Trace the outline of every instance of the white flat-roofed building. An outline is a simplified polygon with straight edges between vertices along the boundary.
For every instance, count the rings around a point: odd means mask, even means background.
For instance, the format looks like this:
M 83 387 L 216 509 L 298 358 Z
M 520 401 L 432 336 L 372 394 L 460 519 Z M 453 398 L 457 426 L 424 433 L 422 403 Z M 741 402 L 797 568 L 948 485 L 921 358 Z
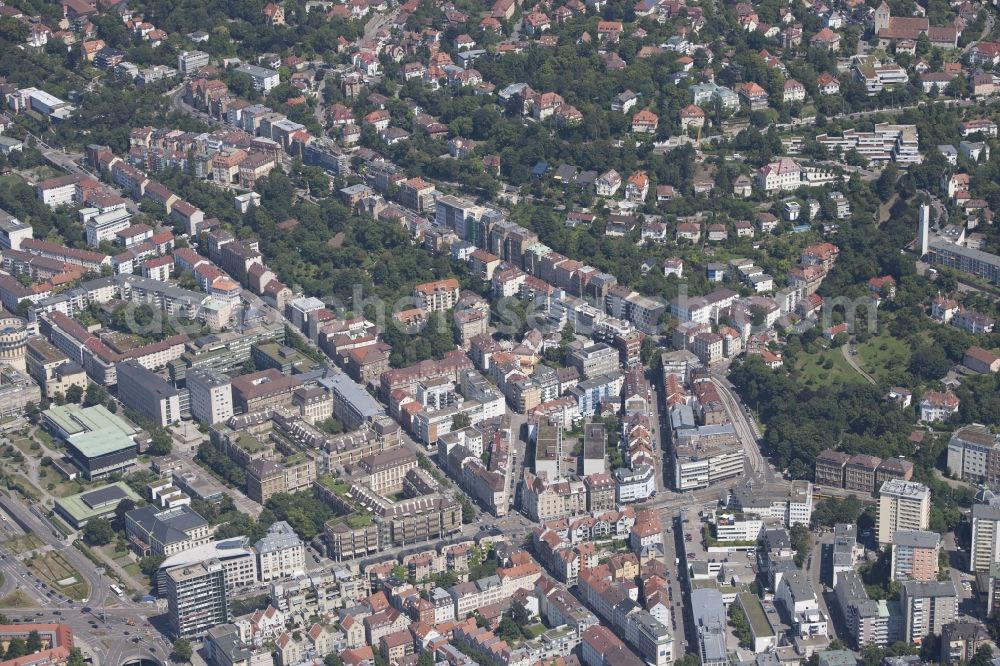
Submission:
M 116 207 L 103 209 L 91 208 L 80 210 L 80 216 L 84 223 L 87 244 L 92 247 L 98 247 L 102 241 L 113 241 L 119 231 L 123 231 L 131 226 L 132 215 L 125 206 L 121 205 Z
M 777 587 L 775 594 L 775 602 L 784 608 L 788 618 L 794 622 L 804 613 L 819 610 L 818 600 L 807 575 L 800 569 L 794 569 L 785 573 Z
M 715 517 L 716 537 L 720 542 L 747 541 L 756 541 L 760 534 L 764 524 L 763 519 L 759 516 L 746 513 L 717 513 Z
M 209 368 L 192 368 L 186 374 L 186 385 L 188 389 L 190 398 L 190 411 L 193 418 L 202 423 L 209 425 L 226 421 L 233 416 L 232 392 L 230 379 L 221 373 Z
M 19 89 L 7 95 L 7 103 L 9 108 L 18 113 L 29 109 L 50 118 L 64 119 L 71 114 L 73 107 L 68 103 L 42 90 L 32 87 Z
M 614 470 L 614 476 L 617 488 L 617 500 L 619 504 L 624 504 L 644 500 L 650 497 L 655 490 L 655 472 L 650 465 L 640 464 L 635 469 L 621 468 Z
M 265 94 L 280 83 L 279 73 L 274 70 L 249 64 L 245 64 L 236 68 L 236 71 L 245 74 L 250 77 L 255 89 Z
M 177 68 L 183 74 L 190 74 L 195 72 L 209 64 L 209 53 L 197 50 L 192 51 L 183 51 L 178 54 L 177 59 Z
M 841 154 L 852 149 L 873 162 L 885 163 L 891 160 L 903 164 L 918 164 L 922 162 L 922 157 L 919 152 L 919 133 L 914 125 L 876 124 L 872 132 L 853 130 L 844 130 L 842 137 L 831 136 L 823 134 L 817 136 L 815 140 L 833 152 Z
M 6 211 L 0 210 L 0 248 L 6 249 L 21 250 L 21 241 L 25 239 L 29 239 L 33 237 L 32 226 L 7 213 Z
M 161 594 L 165 589 L 165 578 L 168 571 L 177 567 L 187 566 L 214 559 L 220 561 L 224 567 L 227 593 L 232 593 L 250 588 L 258 583 L 258 573 L 255 554 L 247 544 L 245 536 L 229 539 L 214 541 L 182 551 L 165 559 L 158 570 L 156 586 Z
M 929 255 L 931 264 L 939 264 L 978 276 L 994 284 L 1000 284 L 1000 256 L 954 243 L 944 238 L 935 238 L 929 242 Z
M 788 489 L 768 487 L 764 484 L 756 484 L 749 482 L 739 485 L 732 490 L 729 503 L 730 507 L 745 513 L 753 514 L 762 518 L 781 520 L 785 527 L 790 528 L 797 523 L 809 526 L 813 508 L 813 483 L 806 481 L 793 481 Z
M 731 424 L 700 426 L 675 433 L 674 458 L 676 490 L 682 491 L 705 487 L 714 483 L 742 475 L 744 470 L 744 448 L 739 441 Z
M 698 654 L 701 666 L 728 666 L 729 660 L 726 643 L 727 627 L 727 618 L 726 609 L 721 593 L 715 588 L 699 588 L 691 591 L 690 600 L 692 617 L 697 637 Z
M 617 350 L 603 343 L 597 343 L 586 347 L 570 350 L 568 358 L 569 364 L 577 368 L 584 377 L 591 377 L 611 372 L 619 368 L 619 354 Z

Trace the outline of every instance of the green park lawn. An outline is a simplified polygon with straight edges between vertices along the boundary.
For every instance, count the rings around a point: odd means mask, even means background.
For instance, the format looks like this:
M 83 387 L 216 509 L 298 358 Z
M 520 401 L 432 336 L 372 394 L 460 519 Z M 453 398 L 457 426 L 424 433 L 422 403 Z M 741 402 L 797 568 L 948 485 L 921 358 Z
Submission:
M 797 381 L 806 388 L 818 389 L 824 386 L 833 386 L 859 382 L 865 380 L 848 363 L 838 348 L 821 350 L 815 353 L 798 353 L 794 367 L 794 375 Z
M 888 381 L 895 372 L 908 367 L 911 355 L 911 350 L 905 342 L 891 336 L 887 332 L 858 345 L 858 364 L 877 380 L 881 382 Z

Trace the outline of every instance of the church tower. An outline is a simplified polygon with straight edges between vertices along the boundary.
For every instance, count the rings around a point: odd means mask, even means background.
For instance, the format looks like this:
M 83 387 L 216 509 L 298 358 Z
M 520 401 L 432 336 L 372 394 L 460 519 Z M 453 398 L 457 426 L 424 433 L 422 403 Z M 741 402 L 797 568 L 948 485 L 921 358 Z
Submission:
M 891 11 L 887 3 L 883 0 L 879 6 L 875 11 L 874 18 L 874 32 L 878 35 L 881 31 L 889 28 L 891 16 Z

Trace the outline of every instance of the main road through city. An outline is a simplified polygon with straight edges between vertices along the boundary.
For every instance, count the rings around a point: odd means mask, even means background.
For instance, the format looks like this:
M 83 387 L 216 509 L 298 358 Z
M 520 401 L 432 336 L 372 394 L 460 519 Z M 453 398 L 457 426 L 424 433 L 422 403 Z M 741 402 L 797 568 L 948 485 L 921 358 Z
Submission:
M 18 591 L 27 602 L 15 607 L 0 607 L 0 611 L 15 623 L 66 623 L 73 631 L 74 643 L 95 666 L 118 666 L 142 660 L 151 663 L 165 663 L 171 647 L 163 633 L 162 614 L 155 604 L 138 604 L 127 598 L 120 599 L 110 594 L 108 583 L 93 562 L 59 534 L 47 520 L 40 518 L 16 498 L 0 492 L 0 509 L 4 518 L 3 529 L 9 538 L 31 533 L 43 542 L 38 551 L 55 550 L 79 573 L 88 585 L 89 595 L 85 601 L 77 602 L 63 595 L 34 574 L 22 560 L 25 556 L 0 546 L 0 599 Z

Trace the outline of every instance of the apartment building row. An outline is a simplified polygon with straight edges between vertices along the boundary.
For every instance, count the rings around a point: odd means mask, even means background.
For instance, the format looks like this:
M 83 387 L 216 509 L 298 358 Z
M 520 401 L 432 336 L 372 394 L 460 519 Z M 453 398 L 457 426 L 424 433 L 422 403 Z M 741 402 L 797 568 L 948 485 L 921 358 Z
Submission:
M 857 454 L 853 455 L 831 449 L 827 449 L 817 454 L 815 461 L 815 481 L 818 486 L 841 488 L 870 494 L 874 494 L 887 480 L 896 479 L 908 481 L 912 478 L 914 468 L 912 463 L 902 458 L 890 458 L 884 460 L 878 457 L 865 454 Z
M 330 556 L 338 561 L 374 554 L 381 549 L 414 544 L 430 540 L 451 537 L 462 528 L 462 508 L 450 493 L 445 492 L 429 474 L 418 469 L 410 469 L 405 475 L 404 498 L 397 501 L 382 496 L 363 483 L 357 482 L 349 483 L 345 493 L 340 486 L 325 486 L 321 478 L 315 487 L 336 509 L 343 517 L 329 520 L 324 529 Z
M 586 604 L 600 617 L 611 625 L 612 629 L 625 639 L 643 661 L 656 666 L 664 666 L 673 660 L 674 638 L 667 626 L 630 598 L 623 588 L 623 581 L 617 580 L 606 566 L 598 566 L 581 571 L 578 584 L 580 594 Z
M 68 357 L 72 362 L 84 369 L 92 381 L 107 386 L 118 384 L 117 369 L 118 364 L 127 361 L 134 361 L 146 369 L 153 370 L 162 368 L 170 361 L 179 357 L 184 350 L 187 336 L 183 334 L 171 336 L 159 341 L 120 352 L 116 351 L 99 337 L 93 334 L 74 320 L 59 312 L 54 312 L 39 319 L 39 331 L 49 339 L 53 346 Z
M 453 478 L 488 511 L 499 518 L 506 515 L 512 504 L 513 468 L 510 426 L 506 419 L 495 419 L 466 427 L 441 435 L 437 441 L 438 459 L 446 472 Z M 483 461 L 483 453 L 488 453 L 488 464 Z

